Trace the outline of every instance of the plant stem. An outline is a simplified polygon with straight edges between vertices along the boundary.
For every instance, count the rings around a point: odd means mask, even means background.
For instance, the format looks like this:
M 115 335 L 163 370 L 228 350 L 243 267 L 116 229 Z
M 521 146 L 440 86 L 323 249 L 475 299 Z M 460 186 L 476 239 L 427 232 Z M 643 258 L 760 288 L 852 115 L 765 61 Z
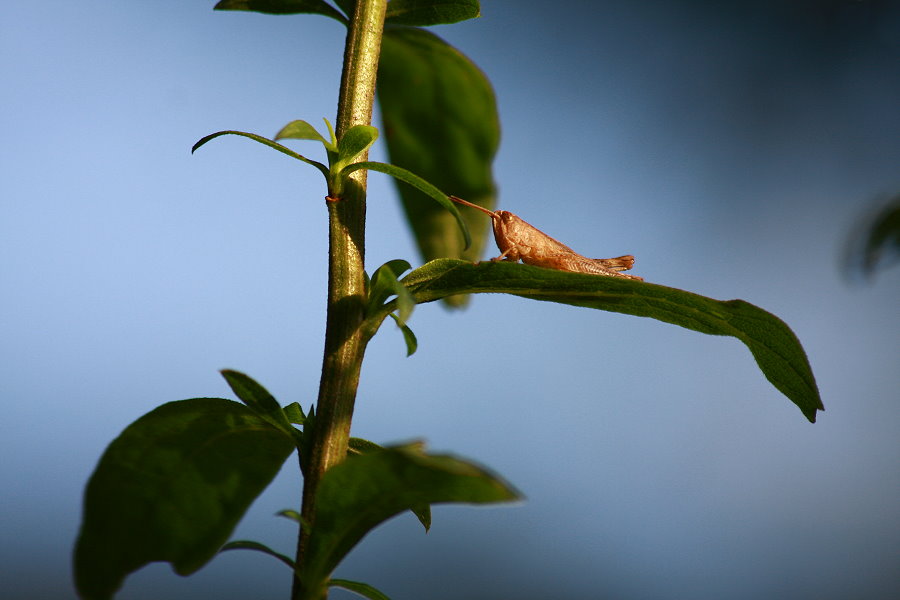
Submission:
M 323 473 L 346 457 L 353 409 L 367 339 L 360 327 L 364 319 L 365 293 L 364 253 L 365 245 L 365 203 L 366 177 L 364 169 L 354 173 L 340 198 L 334 199 L 329 189 L 329 283 L 324 356 L 314 426 L 308 433 L 312 436 L 306 455 L 302 457 L 304 472 L 302 515 L 308 526 L 314 526 L 316 509 L 315 496 Z M 339 140 L 351 126 L 371 124 L 377 70 L 387 0 L 358 0 L 350 22 L 346 42 L 338 109 L 336 134 Z M 291 600 L 319 600 L 327 597 L 326 582 L 302 581 L 295 576 Z M 302 527 L 299 535 L 296 559 L 297 569 L 301 572 L 309 534 L 308 527 Z M 367 160 L 367 152 L 358 159 Z

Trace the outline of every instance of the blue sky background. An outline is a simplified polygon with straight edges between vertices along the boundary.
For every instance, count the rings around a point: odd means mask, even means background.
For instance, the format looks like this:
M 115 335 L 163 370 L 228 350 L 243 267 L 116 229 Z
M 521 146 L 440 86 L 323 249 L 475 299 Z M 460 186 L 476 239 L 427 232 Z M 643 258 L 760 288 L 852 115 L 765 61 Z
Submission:
M 425 438 L 432 448 L 473 458 L 504 475 L 528 496 L 526 503 L 502 508 L 439 507 L 427 536 L 411 515 L 399 516 L 371 534 L 339 569 L 339 576 L 371 582 L 395 599 L 793 599 L 894 598 L 900 591 L 900 373 L 900 270 L 885 270 L 870 285 L 849 284 L 839 268 L 846 239 L 863 214 L 900 189 L 900 12 L 894 2 L 797 2 L 516 2 L 483 2 L 483 19 L 434 30 L 478 62 L 496 86 L 504 135 L 495 170 L 502 206 L 589 256 L 636 255 L 635 272 L 648 280 L 721 299 L 742 298 L 779 315 L 794 329 L 808 352 L 827 409 L 813 426 L 760 373 L 746 348 L 734 339 L 705 336 L 655 321 L 499 296 L 477 296 L 462 313 L 425 304 L 410 321 L 421 345 L 410 359 L 395 328 L 386 327 L 370 346 L 361 382 L 353 433 L 383 443 Z M 288 120 L 334 118 L 343 40 L 341 25 L 323 17 L 213 13 L 211 1 L 103 2 L 11 3 L 0 22 L 0 341 L 0 480 L 0 578 L 7 598 L 73 598 L 69 562 L 80 516 L 81 490 L 104 448 L 128 423 L 165 401 L 198 396 L 231 396 L 218 369 L 245 370 L 286 403 L 314 400 L 320 367 L 324 311 L 326 216 L 319 172 L 246 140 L 225 137 L 191 157 L 190 145 L 208 132 L 234 128 L 273 136 Z M 132 575 L 120 599 L 286 597 L 290 578 L 282 565 L 261 554 L 226 553 L 186 580 L 161 563 Z M 368 266 L 402 257 L 419 264 L 390 182 L 375 173 L 370 178 Z M 252 508 L 235 533 L 289 553 L 295 530 L 274 512 L 298 505 L 299 477 L 290 465 Z

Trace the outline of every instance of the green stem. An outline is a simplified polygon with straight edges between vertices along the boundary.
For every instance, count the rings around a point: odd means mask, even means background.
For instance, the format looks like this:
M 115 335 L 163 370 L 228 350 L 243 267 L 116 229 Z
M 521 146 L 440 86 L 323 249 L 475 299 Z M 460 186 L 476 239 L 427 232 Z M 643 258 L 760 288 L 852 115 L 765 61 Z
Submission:
M 343 460 L 347 453 L 352 415 L 364 351 L 368 339 L 360 327 L 364 320 L 365 292 L 364 249 L 366 175 L 363 169 L 354 173 L 340 198 L 333 198 L 329 189 L 329 282 L 325 347 L 315 422 L 303 461 L 304 477 L 302 516 L 307 524 L 314 527 L 316 510 L 315 497 L 319 483 L 326 470 Z M 339 139 L 352 126 L 371 123 L 376 78 L 387 0 L 359 0 L 350 22 L 346 43 L 338 109 L 336 134 Z M 291 600 L 320 600 L 327 597 L 326 582 L 302 581 L 295 576 Z M 297 568 L 301 573 L 309 534 L 305 526 L 299 534 L 296 560 Z M 367 160 L 367 152 L 358 159 Z

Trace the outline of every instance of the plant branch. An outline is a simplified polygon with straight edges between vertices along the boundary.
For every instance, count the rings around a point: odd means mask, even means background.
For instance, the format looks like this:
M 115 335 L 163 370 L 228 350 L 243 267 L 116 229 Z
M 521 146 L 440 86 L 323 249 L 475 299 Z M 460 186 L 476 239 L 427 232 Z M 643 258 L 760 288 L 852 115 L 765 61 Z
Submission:
M 344 460 L 347 453 L 352 415 L 364 351 L 368 338 L 360 327 L 364 319 L 366 293 L 364 264 L 366 171 L 356 171 L 338 199 L 329 191 L 329 281 L 325 347 L 316 414 L 306 455 L 301 457 L 304 479 L 302 510 L 303 521 L 311 527 L 315 526 L 315 494 L 326 470 Z M 386 6 L 386 0 L 359 0 L 350 21 L 346 43 L 337 117 L 337 136 L 339 140 L 351 126 L 370 124 Z M 327 597 L 327 581 L 304 581 L 295 576 L 292 594 L 292 600 L 319 600 Z M 303 526 L 299 535 L 296 561 L 298 572 L 302 572 L 305 549 L 309 536 L 308 528 Z M 358 160 L 367 160 L 365 152 Z

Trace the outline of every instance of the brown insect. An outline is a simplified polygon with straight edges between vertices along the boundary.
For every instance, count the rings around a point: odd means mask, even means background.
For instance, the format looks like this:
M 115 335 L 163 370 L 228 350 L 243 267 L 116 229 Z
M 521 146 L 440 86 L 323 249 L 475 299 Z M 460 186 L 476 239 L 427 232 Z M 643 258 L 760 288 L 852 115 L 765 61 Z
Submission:
M 607 259 L 592 259 L 581 255 L 508 211 L 492 211 L 454 196 L 449 196 L 452 201 L 480 210 L 491 217 L 495 241 L 502 254 L 491 261 L 505 260 L 515 262 L 520 260 L 529 265 L 565 271 L 626 278 L 634 280 L 643 281 L 642 277 L 621 273 L 622 271 L 631 269 L 634 263 L 634 257 L 630 255 Z

